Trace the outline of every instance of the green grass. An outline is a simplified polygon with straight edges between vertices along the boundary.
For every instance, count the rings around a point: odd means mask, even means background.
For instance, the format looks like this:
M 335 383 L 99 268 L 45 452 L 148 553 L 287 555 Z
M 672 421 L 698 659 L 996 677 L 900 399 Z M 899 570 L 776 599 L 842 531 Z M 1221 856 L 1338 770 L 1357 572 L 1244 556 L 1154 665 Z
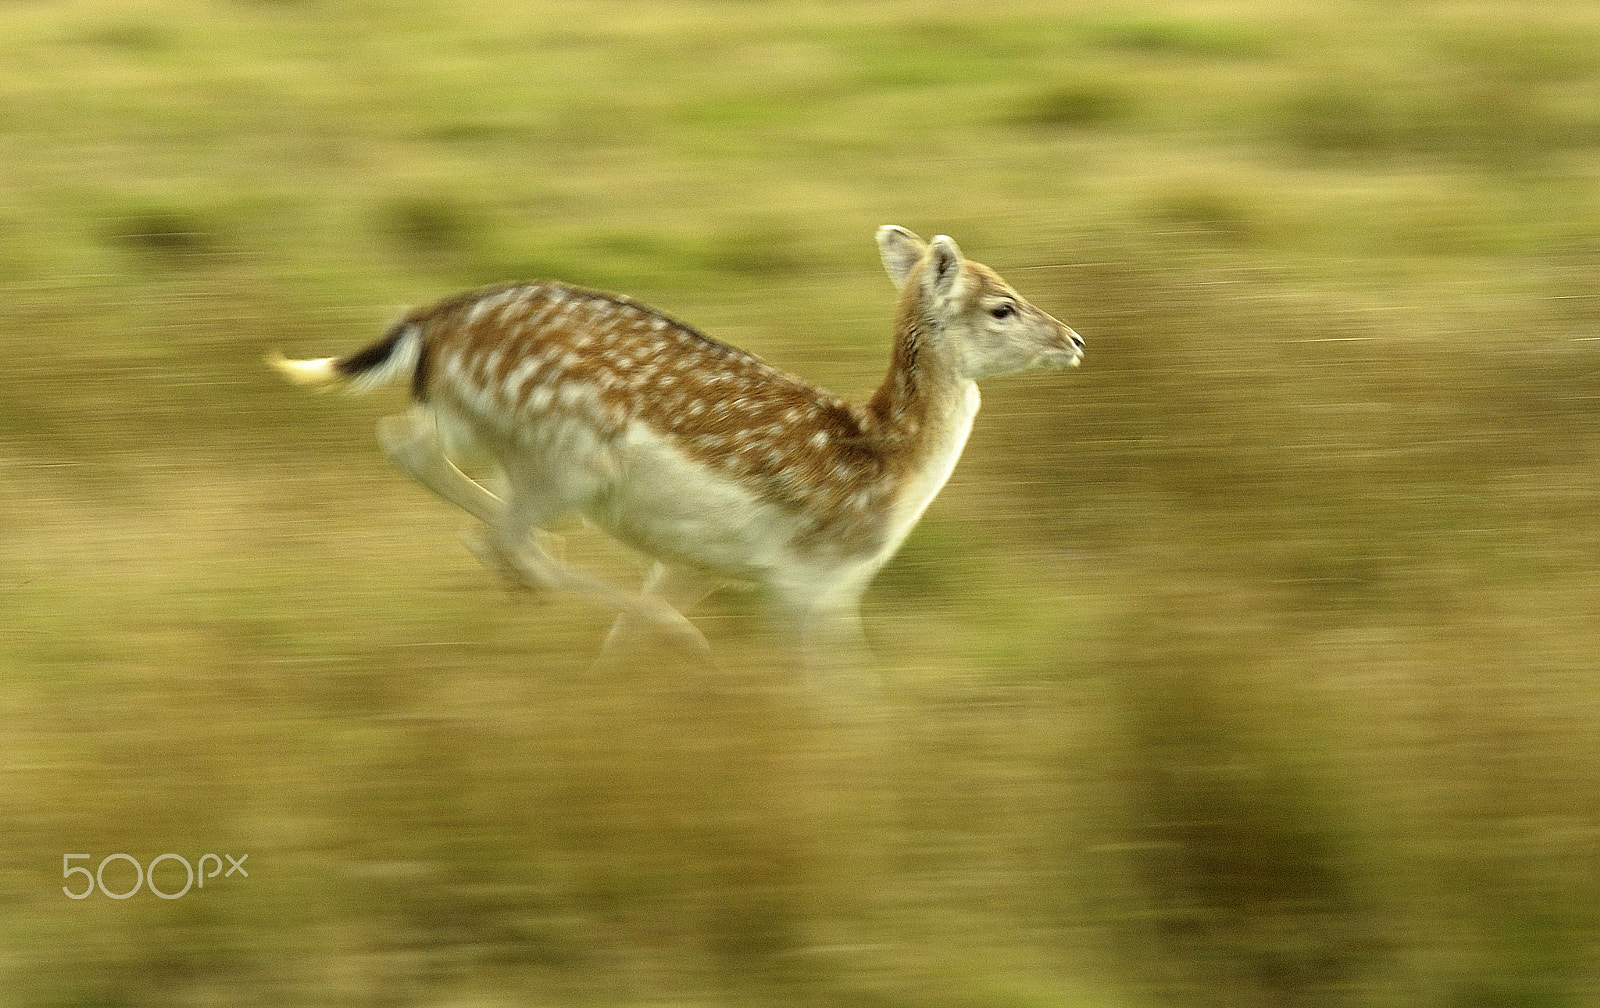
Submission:
M 1381 5 L 1006 2 L 983 10 L 904 4 L 364 4 L 286 2 L 11 5 L 0 19 L 0 606 L 0 1005 L 418 1004 L 1571 1006 L 1600 1002 L 1599 608 L 1600 16 L 1591 4 Z M 892 294 L 870 240 L 884 222 L 950 235 L 1087 338 L 1083 370 L 995 382 L 957 476 L 866 600 L 883 685 L 866 724 L 837 724 L 768 639 L 748 595 L 718 595 L 703 618 L 723 660 L 715 672 L 667 655 L 591 670 L 606 615 L 582 600 L 506 592 L 459 545 L 463 522 L 380 460 L 370 426 L 400 400 L 302 397 L 272 378 L 262 353 L 330 354 L 368 341 L 404 307 L 474 284 L 543 274 L 626 292 L 855 398 L 871 391 L 886 360 Z M 62 896 L 61 855 L 247 853 L 250 872 L 173 900 Z M 634 558 L 579 529 L 568 555 L 619 580 L 637 576 Z

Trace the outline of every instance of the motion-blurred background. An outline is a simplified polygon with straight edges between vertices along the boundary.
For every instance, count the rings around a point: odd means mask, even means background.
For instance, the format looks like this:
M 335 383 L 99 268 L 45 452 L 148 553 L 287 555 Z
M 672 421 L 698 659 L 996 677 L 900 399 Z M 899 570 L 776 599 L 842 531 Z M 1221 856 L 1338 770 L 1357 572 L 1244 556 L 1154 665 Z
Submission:
M 242 1005 L 1557 1006 L 1600 1004 L 1600 12 L 1593 2 L 874 3 L 136 1 L 8 3 L 0 20 L 0 1005 Z M 364 345 L 404 308 L 474 284 L 547 275 L 626 292 L 854 399 L 871 391 L 887 361 L 893 295 L 871 238 L 887 222 L 955 238 L 1088 340 L 1083 370 L 992 382 L 965 461 L 866 602 L 883 688 L 870 718 L 826 717 L 764 636 L 756 599 L 717 597 L 702 620 L 724 659 L 716 673 L 653 654 L 624 669 L 590 669 L 608 615 L 588 602 L 509 593 L 460 546 L 464 519 L 387 467 L 371 430 L 403 397 L 305 397 L 261 366 L 267 349 L 314 357 Z M 109 855 L 247 855 L 246 870 L 173 899 L 62 894 Z M 638 574 L 632 557 L 577 528 L 567 554 L 618 579 Z M 113 893 L 135 881 L 127 859 L 101 873 Z M 185 880 L 175 857 L 152 873 L 169 894 Z

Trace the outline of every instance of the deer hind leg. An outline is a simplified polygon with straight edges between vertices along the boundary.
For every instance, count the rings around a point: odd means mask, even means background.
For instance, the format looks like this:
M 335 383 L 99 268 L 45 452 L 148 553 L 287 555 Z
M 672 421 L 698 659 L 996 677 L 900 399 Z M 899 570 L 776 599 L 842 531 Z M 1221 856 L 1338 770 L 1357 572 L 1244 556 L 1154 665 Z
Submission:
M 393 462 L 427 488 L 484 523 L 488 534 L 471 548 L 485 564 L 513 580 L 534 587 L 569 591 L 590 596 L 620 611 L 621 620 L 632 619 L 650 624 L 679 644 L 699 653 L 709 649 L 701 633 L 668 601 L 654 593 L 634 594 L 560 563 L 537 541 L 545 525 L 573 508 L 532 486 L 511 489 L 509 499 L 502 499 L 462 472 L 448 457 L 436 418 L 424 408 L 407 414 L 389 417 L 379 423 L 378 432 L 383 451 Z
M 704 653 L 710 650 L 704 638 L 683 614 L 717 587 L 713 580 L 690 569 L 668 565 L 656 560 L 646 576 L 640 595 L 643 600 L 658 602 L 670 608 L 684 623 L 672 619 L 670 626 L 662 626 L 661 621 L 624 609 L 613 623 L 602 646 L 601 658 L 610 658 L 650 640 L 653 635 L 665 632 L 670 638 L 696 652 Z M 683 633 L 684 625 L 692 632 L 692 636 Z
M 459 470 L 446 454 L 436 419 L 425 410 L 419 409 L 407 414 L 388 417 L 378 423 L 378 435 L 381 447 L 391 461 L 437 495 L 492 527 L 503 520 L 506 510 L 505 502 Z
M 383 451 L 391 461 L 437 495 L 481 521 L 491 532 L 482 541 L 469 542 L 469 548 L 488 566 L 509 579 L 533 586 L 545 586 L 550 579 L 534 574 L 532 568 L 517 562 L 516 555 L 521 552 L 531 527 L 511 528 L 514 516 L 507 502 L 462 472 L 449 457 L 436 419 L 430 411 L 419 407 L 408 414 L 388 417 L 378 423 L 378 435 Z
M 709 654 L 709 646 L 702 633 L 668 600 L 678 593 L 645 592 L 635 594 L 556 560 L 538 540 L 545 522 L 559 516 L 549 510 L 549 502 L 536 495 L 513 491 L 503 519 L 491 528 L 487 545 L 497 561 L 509 569 L 515 577 L 531 585 L 581 594 L 597 600 L 619 611 L 618 624 L 642 623 L 651 627 L 678 646 L 697 654 Z

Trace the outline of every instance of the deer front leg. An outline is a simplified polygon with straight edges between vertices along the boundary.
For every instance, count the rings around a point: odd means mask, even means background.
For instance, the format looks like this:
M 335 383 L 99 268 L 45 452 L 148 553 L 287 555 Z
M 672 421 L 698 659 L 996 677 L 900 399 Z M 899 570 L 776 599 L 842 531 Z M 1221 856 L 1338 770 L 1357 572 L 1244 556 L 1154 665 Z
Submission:
M 799 660 L 814 691 L 846 706 L 874 695 L 878 684 L 861 624 L 859 606 L 864 584 L 856 583 L 822 586 L 806 581 L 774 586 L 772 598 L 775 619 L 787 630 L 796 646 Z

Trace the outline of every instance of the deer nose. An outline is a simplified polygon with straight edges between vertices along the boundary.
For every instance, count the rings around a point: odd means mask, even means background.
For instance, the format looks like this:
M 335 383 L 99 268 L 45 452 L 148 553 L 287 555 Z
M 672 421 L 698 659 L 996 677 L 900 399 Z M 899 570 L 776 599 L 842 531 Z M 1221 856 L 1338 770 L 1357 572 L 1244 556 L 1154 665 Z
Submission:
M 1068 358 L 1066 362 L 1069 366 L 1076 367 L 1081 364 L 1084 354 L 1084 341 L 1075 331 L 1064 325 L 1060 325 L 1071 349 L 1065 353 Z

